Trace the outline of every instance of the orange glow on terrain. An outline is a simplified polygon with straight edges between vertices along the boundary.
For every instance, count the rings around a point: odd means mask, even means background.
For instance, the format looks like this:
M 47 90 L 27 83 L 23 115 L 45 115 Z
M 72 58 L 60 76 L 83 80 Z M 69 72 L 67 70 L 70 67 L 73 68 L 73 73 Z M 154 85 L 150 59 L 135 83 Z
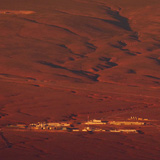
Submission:
M 117 160 L 160 160 L 160 125 L 160 16 L 159 12 L 160 4 L 160 0 L 13 0 L 1 0 L 0 3 L 0 160 Z M 51 123 L 66 123 L 71 125 L 67 128 L 47 125 Z

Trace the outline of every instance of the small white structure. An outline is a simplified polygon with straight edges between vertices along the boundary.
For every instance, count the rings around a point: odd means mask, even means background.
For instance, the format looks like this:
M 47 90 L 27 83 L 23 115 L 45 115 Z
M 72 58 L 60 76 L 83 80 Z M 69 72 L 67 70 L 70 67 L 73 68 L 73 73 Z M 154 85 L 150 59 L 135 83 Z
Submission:
M 81 132 L 85 132 L 89 131 L 85 128 L 81 130 L 83 131 Z
M 93 130 L 89 127 L 86 127 L 81 130 L 84 132 L 92 131 Z
M 78 129 L 72 129 L 73 132 L 77 132 L 81 131 L 77 128 Z

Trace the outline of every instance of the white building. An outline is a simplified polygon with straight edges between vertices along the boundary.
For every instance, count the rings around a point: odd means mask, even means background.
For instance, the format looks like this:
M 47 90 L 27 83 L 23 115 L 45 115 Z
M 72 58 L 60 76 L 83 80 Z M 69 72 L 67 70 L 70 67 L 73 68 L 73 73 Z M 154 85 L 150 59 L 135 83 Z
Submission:
M 108 130 L 111 132 L 119 132 L 132 133 L 138 133 L 137 130 L 133 129 L 117 129 L 113 130 Z
M 102 122 L 101 120 L 92 119 L 94 120 L 92 120 L 85 122 L 85 124 L 90 125 L 102 125 L 106 124 L 106 122 Z
M 49 126 L 61 127 L 62 126 L 69 127 L 71 125 L 68 123 L 58 123 L 50 122 L 52 123 L 47 123 L 48 127 Z

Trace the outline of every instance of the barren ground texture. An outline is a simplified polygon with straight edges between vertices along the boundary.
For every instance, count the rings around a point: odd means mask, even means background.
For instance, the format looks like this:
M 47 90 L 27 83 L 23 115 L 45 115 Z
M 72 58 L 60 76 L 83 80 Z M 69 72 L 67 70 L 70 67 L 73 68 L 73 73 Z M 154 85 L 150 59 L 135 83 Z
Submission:
M 0 127 L 2 128 L 9 124 L 41 122 L 41 121 L 86 120 L 88 115 L 93 119 L 104 119 L 127 118 L 131 116 L 143 117 L 155 121 L 160 127 L 160 26 L 160 0 L 154 0 L 44 0 L 0 0 Z M 4 131 L 0 130 L 0 160 L 52 160 L 86 160 L 90 159 L 95 160 L 159 160 L 160 154 L 160 128 L 156 127 L 153 129 L 147 128 L 145 134 L 128 134 L 106 133 L 86 134 L 78 133 L 53 133 Z

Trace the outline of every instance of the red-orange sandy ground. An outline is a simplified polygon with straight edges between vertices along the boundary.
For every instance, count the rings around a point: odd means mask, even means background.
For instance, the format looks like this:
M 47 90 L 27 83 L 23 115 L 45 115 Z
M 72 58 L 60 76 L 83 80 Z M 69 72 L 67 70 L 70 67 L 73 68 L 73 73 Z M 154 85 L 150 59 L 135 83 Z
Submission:
M 160 119 L 160 16 L 159 10 L 160 6 L 160 0 L 47 0 L 0 0 L 0 128 L 10 124 L 25 123 L 27 124 L 40 121 L 52 121 L 71 120 L 73 113 L 76 117 L 77 121 L 86 120 L 88 115 L 92 118 L 103 119 L 114 119 L 119 118 L 126 119 L 131 116 L 144 117 L 154 121 L 158 126 Z M 83 133 L 65 133 L 27 132 L 5 131 L 0 136 L 0 160 L 113 160 L 160 160 L 160 127 L 152 127 L 144 128 L 144 134 L 139 134 L 97 133 L 93 134 Z

